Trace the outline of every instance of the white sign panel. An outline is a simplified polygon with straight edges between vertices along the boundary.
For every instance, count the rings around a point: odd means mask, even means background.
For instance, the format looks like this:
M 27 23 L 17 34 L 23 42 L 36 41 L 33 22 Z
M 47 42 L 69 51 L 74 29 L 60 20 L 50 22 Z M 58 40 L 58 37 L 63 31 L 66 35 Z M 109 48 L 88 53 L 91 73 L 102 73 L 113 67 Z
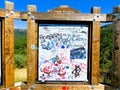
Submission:
M 40 24 L 39 27 L 39 43 L 38 68 L 38 80 L 41 81 L 88 81 L 87 75 L 88 71 L 88 67 L 87 69 L 88 63 L 88 27 L 89 26 L 80 24 L 82 25 L 60 24 Z

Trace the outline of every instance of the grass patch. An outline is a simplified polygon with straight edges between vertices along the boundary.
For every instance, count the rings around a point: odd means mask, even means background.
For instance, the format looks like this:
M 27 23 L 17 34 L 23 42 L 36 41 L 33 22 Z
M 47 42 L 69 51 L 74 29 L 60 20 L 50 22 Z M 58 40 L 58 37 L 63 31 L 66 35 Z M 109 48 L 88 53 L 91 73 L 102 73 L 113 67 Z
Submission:
M 26 68 L 18 69 L 16 67 L 15 72 L 15 82 L 27 82 L 27 69 Z

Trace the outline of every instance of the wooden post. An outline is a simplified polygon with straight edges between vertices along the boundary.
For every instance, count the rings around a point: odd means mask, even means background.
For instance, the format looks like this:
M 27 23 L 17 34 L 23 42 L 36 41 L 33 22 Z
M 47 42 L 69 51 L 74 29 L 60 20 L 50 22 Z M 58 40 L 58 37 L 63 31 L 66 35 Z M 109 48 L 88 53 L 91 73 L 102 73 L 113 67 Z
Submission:
M 36 12 L 37 10 L 36 11 L 36 6 L 34 5 L 28 5 L 28 7 L 27 7 L 29 12 Z
M 14 20 L 9 18 L 5 18 L 5 50 L 4 54 L 6 55 L 4 55 L 5 61 L 5 86 L 7 87 L 15 85 L 14 84 Z
M 37 41 L 36 36 L 36 32 L 37 34 L 36 29 L 37 28 L 36 23 L 34 18 L 31 14 L 31 12 L 35 12 L 36 10 L 36 6 L 30 5 L 28 7 L 28 12 L 27 27 L 28 27 L 27 34 L 27 70 L 28 68 L 27 73 L 27 80 L 28 84 L 34 84 L 36 80 L 37 72 L 37 66 L 36 62 L 37 64 L 37 59 L 36 54 L 37 50 L 34 48 L 37 46 L 36 41 Z
M 14 3 L 9 1 L 5 1 L 5 9 L 12 10 L 14 10 Z
M 91 11 L 91 13 L 98 14 L 102 13 L 101 12 L 101 8 L 99 7 L 93 7 Z
M 113 24 L 113 52 L 112 67 L 113 67 L 112 74 L 113 74 L 112 77 L 113 75 L 112 79 L 112 83 L 111 83 L 113 87 L 119 88 L 118 87 L 120 88 L 120 6 L 116 6 L 118 7 L 114 7 L 113 13 L 117 15 L 116 16 L 115 18 L 117 19 L 114 19 Z
M 2 45 L 2 60 L 4 64 L 3 64 L 4 66 L 2 67 L 3 71 L 3 86 L 8 87 L 13 86 L 14 84 L 14 20 L 9 17 L 9 14 L 8 17 L 6 12 L 6 18 L 2 20 L 2 35 L 3 33 L 2 38 L 3 41 L 2 42 L 3 47 Z M 5 8 L 9 10 L 13 10 L 14 8 L 12 7 L 14 7 L 13 3 L 9 2 L 8 2 L 4 5 L 6 6 Z
M 99 81 L 99 67 L 100 53 L 100 22 L 95 20 L 96 17 L 95 17 L 92 24 L 92 33 L 93 31 L 92 36 L 92 55 L 91 68 L 92 68 L 91 71 L 91 84 L 93 85 L 97 85 Z M 92 9 L 92 13 L 99 14 L 100 14 L 100 8 L 99 7 L 95 7 Z
M 5 35 L 4 36 L 5 33 L 5 27 L 4 29 L 5 25 L 5 21 L 6 20 L 2 19 L 2 35 L 1 33 L 2 37 L 2 58 L 1 56 L 2 63 L 1 61 L 2 65 L 1 64 L 2 68 L 2 71 L 3 69 L 2 74 L 2 83 L 4 87 L 5 85 L 5 55 L 4 57 L 5 53 L 4 55 L 5 49 L 4 51 L 5 45 L 5 41 L 4 43 L 5 39 L 5 36 L 4 38 Z

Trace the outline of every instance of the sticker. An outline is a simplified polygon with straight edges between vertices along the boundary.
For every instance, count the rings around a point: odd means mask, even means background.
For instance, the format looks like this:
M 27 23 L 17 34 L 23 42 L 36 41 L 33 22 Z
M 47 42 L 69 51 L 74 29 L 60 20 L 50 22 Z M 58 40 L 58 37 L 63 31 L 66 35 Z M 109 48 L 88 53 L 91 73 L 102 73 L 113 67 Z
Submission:
M 68 90 L 69 87 L 66 86 L 62 86 L 62 90 Z
M 75 65 L 75 69 L 71 72 L 75 75 L 75 78 L 80 75 L 80 70 L 81 72 L 80 66 Z

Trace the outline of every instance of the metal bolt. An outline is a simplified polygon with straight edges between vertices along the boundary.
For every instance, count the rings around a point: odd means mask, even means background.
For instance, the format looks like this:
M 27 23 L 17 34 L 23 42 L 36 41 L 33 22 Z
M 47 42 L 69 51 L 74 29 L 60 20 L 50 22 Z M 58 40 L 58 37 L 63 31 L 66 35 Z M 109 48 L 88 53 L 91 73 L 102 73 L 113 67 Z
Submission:
M 13 15 L 14 13 L 14 11 L 10 11 L 10 14 Z
M 32 15 L 31 14 L 31 12 L 28 12 L 28 16 Z
M 9 18 L 9 16 L 10 15 L 6 14 L 6 18 Z
M 31 20 L 34 20 L 35 19 L 34 16 L 31 16 Z
M 101 16 L 97 15 L 97 19 L 98 18 Z
M 35 49 L 35 45 L 31 45 L 31 49 Z
M 94 21 L 96 21 L 95 17 L 93 20 Z
M 33 85 L 32 84 L 31 89 L 34 89 L 35 87 L 35 85 Z
M 96 87 L 92 86 L 91 85 L 91 89 L 94 89 Z

